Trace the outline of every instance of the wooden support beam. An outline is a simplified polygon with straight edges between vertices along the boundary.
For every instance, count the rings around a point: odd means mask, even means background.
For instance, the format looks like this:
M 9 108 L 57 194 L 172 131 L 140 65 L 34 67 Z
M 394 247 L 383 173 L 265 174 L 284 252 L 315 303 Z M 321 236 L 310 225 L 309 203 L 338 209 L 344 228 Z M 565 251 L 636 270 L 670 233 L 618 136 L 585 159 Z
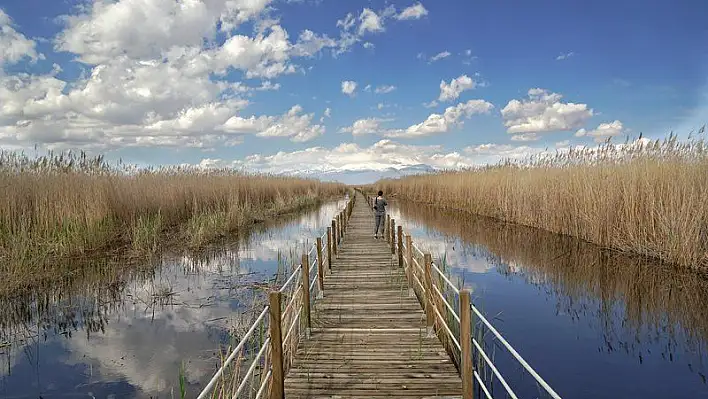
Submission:
M 396 250 L 396 238 L 395 223 L 395 219 L 392 218 L 390 222 L 391 240 L 390 244 L 391 248 L 391 254 L 395 256 Z
M 397 234 L 397 238 L 398 260 L 398 264 L 400 268 L 404 267 L 403 260 L 403 254 L 404 256 L 403 247 L 403 230 L 402 226 L 398 226 Z
M 470 291 L 463 288 L 460 292 L 459 298 L 460 308 L 460 327 L 461 363 L 461 374 L 464 399 L 473 399 L 474 395 L 473 386 L 473 367 L 471 347 L 472 346 L 471 325 L 471 312 Z
M 406 249 L 407 247 L 406 256 L 406 264 L 407 262 L 406 274 L 408 282 L 409 292 L 409 296 L 414 296 L 414 280 L 413 275 L 414 271 L 413 258 L 413 249 L 412 238 L 410 234 L 407 234 L 405 238 L 406 238 Z
M 281 293 L 278 291 L 273 291 L 269 293 L 269 315 L 270 320 L 269 325 L 270 335 L 272 378 L 270 389 L 270 399 L 281 399 L 285 398 L 284 381 L 283 356 L 282 346 L 281 323 Z
M 332 244 L 331 251 L 332 249 L 332 254 L 336 256 L 337 254 L 337 241 L 338 237 L 337 232 L 336 219 L 333 219 L 331 228 L 332 232 Z
M 329 271 L 331 272 L 332 268 L 332 256 L 333 248 L 332 231 L 332 227 L 327 227 L 327 262 Z
M 324 286 L 323 282 L 324 278 L 323 258 L 322 243 L 322 238 L 317 236 L 316 241 L 317 260 L 318 268 L 318 297 L 320 298 L 324 296 Z
M 428 253 L 424 253 L 424 272 L 425 300 L 426 324 L 428 328 L 428 333 L 431 335 L 434 324 L 435 317 L 433 308 L 434 304 L 433 301 L 432 278 L 432 256 Z
M 309 255 L 304 253 L 302 256 L 302 271 L 303 305 L 302 309 L 303 313 L 303 320 L 305 320 L 307 331 L 311 328 L 310 307 L 310 292 L 309 288 L 310 286 Z

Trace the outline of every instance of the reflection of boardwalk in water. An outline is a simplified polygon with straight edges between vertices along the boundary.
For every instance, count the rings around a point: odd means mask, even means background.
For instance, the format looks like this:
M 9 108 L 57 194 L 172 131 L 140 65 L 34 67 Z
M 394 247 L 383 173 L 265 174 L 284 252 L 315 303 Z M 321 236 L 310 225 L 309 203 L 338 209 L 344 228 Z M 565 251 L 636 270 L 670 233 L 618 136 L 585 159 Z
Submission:
M 384 239 L 375 240 L 372 236 L 374 222 L 363 198 L 359 198 L 354 207 L 344 242 L 337 258 L 332 265 L 332 273 L 324 280 L 324 299 L 314 302 L 311 338 L 302 342 L 285 381 L 286 397 L 347 397 L 352 396 L 371 397 L 412 396 L 410 397 L 459 396 L 462 392 L 462 382 L 453 363 L 436 336 L 427 336 L 425 315 L 417 299 L 408 295 L 408 285 L 405 275 Z

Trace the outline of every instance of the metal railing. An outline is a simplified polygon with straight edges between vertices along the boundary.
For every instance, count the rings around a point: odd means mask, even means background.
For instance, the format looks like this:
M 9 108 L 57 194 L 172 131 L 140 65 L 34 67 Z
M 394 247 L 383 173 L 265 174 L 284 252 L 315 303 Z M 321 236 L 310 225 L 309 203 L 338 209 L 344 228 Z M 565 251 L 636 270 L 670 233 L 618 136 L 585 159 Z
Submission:
M 232 398 L 253 397 L 257 399 L 265 396 L 284 397 L 284 377 L 291 364 L 304 331 L 304 337 L 308 339 L 311 326 L 310 313 L 310 305 L 317 298 L 322 296 L 324 288 L 323 281 L 327 269 L 331 270 L 332 258 L 336 256 L 338 249 L 345 234 L 347 222 L 352 212 L 356 197 L 351 195 L 344 208 L 337 212 L 326 232 L 317 238 L 310 250 L 303 254 L 301 260 L 280 288 L 269 292 L 269 304 L 265 306 L 237 345 L 223 361 L 221 365 L 200 393 L 198 399 L 230 397 Z M 243 375 L 239 375 L 242 360 L 247 357 L 245 353 L 247 349 L 257 350 L 254 356 L 245 360 L 249 367 Z M 267 338 L 253 342 L 255 333 L 267 330 Z M 256 370 L 260 370 L 260 376 L 256 377 Z M 283 296 L 286 304 L 283 309 Z M 217 393 L 217 387 L 222 388 Z
M 432 260 L 431 254 L 422 252 L 413 242 L 410 234 L 405 234 L 401 225 L 396 232 L 395 220 L 387 214 L 384 235 L 394 254 L 398 255 L 399 266 L 403 269 L 409 284 L 409 295 L 415 295 L 425 310 L 428 334 L 436 334 L 458 367 L 463 381 L 463 398 L 473 398 L 475 389 L 489 399 L 493 398 L 492 392 L 495 379 L 509 398 L 518 399 L 517 395 L 494 363 L 484 344 L 484 337 L 487 331 L 491 333 L 494 340 L 506 350 L 516 364 L 532 377 L 537 386 L 551 398 L 560 399 L 560 395 L 541 377 L 471 302 L 470 290 L 457 288 L 439 265 Z M 371 210 L 373 205 L 373 197 L 365 196 Z

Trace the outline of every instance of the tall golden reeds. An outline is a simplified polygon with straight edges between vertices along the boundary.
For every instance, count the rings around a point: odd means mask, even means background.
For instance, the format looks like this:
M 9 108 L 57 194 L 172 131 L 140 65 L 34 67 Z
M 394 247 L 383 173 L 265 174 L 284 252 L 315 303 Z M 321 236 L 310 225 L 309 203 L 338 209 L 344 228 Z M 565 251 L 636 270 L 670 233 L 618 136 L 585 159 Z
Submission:
M 708 265 L 708 156 L 706 144 L 702 138 L 681 142 L 673 135 L 662 141 L 640 141 L 616 145 L 607 142 L 599 147 L 537 155 L 523 162 L 503 162 L 497 165 L 471 170 L 411 176 L 393 180 L 379 181 L 373 189 L 382 189 L 386 192 L 407 199 L 494 218 L 504 221 L 543 229 L 556 233 L 577 237 L 604 247 L 653 257 L 666 262 L 704 270 Z
M 0 152 L 0 269 L 0 277 L 29 279 L 45 277 L 53 259 L 77 256 L 108 249 L 129 249 L 143 251 L 156 251 L 167 241 L 178 242 L 191 247 L 198 247 L 213 239 L 238 230 L 242 226 L 267 219 L 281 213 L 293 211 L 344 191 L 343 185 L 289 177 L 247 174 L 228 170 L 204 170 L 180 167 L 149 169 L 137 169 L 124 166 L 110 166 L 100 157 L 92 158 L 82 154 L 52 154 L 42 157 L 30 158 L 18 153 Z

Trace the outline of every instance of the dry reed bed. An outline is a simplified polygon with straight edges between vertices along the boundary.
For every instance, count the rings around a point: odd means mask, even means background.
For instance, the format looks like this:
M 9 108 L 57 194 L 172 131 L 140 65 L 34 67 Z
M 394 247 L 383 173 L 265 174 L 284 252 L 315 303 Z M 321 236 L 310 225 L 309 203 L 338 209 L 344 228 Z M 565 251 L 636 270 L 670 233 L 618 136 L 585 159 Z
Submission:
M 604 247 L 653 257 L 665 262 L 701 269 L 708 268 L 708 153 L 702 138 L 679 142 L 674 135 L 662 141 L 640 141 L 618 145 L 606 143 L 598 147 L 534 156 L 521 163 L 504 162 L 498 165 L 463 171 L 411 176 L 399 179 L 379 181 L 373 189 L 382 189 L 388 194 L 410 200 L 495 218 L 500 220 L 543 229 L 556 233 L 577 237 Z
M 31 159 L 21 154 L 0 152 L 0 244 L 0 275 L 7 280 L 30 281 L 50 277 L 55 270 L 55 259 L 79 256 L 114 248 L 125 248 L 142 252 L 154 252 L 169 242 L 197 248 L 218 237 L 238 231 L 240 227 L 314 204 L 325 198 L 344 192 L 344 186 L 297 178 L 247 174 L 226 170 L 202 170 L 186 168 L 134 169 L 125 166 L 111 167 L 101 158 L 91 158 L 83 154 L 55 154 Z
M 691 344 L 703 348 L 708 341 L 708 279 L 700 273 L 661 266 L 639 256 L 628 256 L 568 237 L 561 236 L 528 227 L 500 223 L 490 218 L 478 217 L 461 218 L 453 211 L 442 211 L 413 203 L 397 202 L 397 207 L 405 219 L 418 221 L 443 233 L 458 236 L 463 240 L 483 247 L 478 253 L 476 248 L 460 248 L 459 251 L 475 251 L 474 256 L 483 256 L 488 252 L 490 264 L 495 265 L 504 273 L 522 273 L 529 281 L 539 284 L 548 284 L 559 297 L 559 305 L 566 313 L 580 315 L 587 312 L 594 313 L 598 308 L 588 304 L 588 300 L 600 302 L 601 319 L 606 321 L 606 338 L 616 344 L 622 340 L 621 329 L 640 331 L 645 328 L 660 335 L 669 334 L 671 340 L 683 337 L 673 329 L 677 326 L 681 327 Z M 615 306 L 622 306 L 626 318 L 613 322 L 611 315 Z M 644 336 L 649 340 L 651 333 Z

